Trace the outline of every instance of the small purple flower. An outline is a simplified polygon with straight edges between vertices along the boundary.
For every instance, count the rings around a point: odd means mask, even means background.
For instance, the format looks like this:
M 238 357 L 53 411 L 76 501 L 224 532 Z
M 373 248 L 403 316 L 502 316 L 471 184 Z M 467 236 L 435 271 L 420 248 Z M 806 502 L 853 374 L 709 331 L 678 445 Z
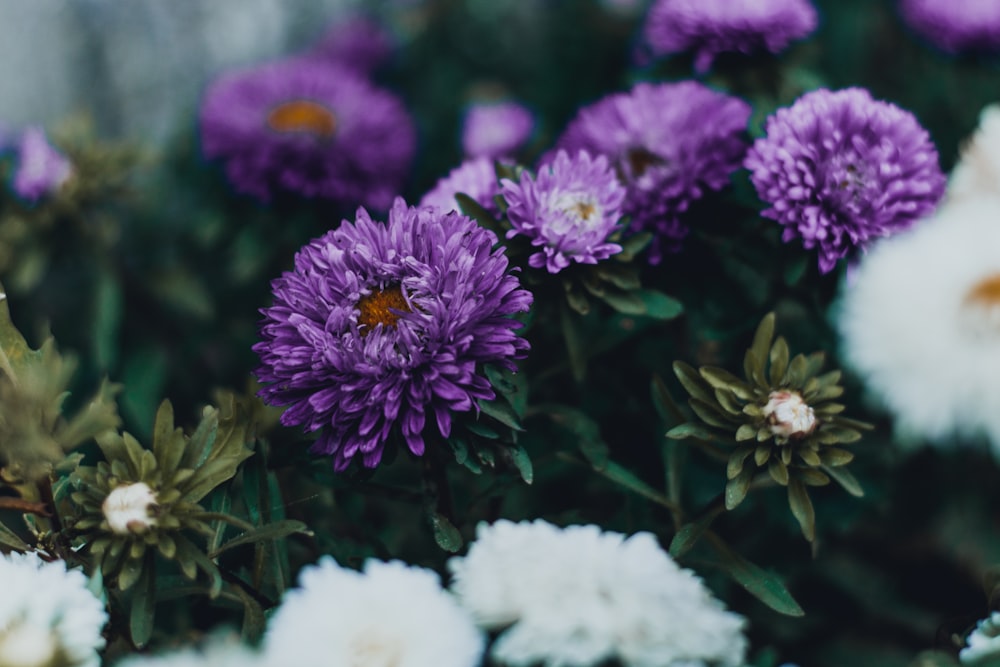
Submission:
M 477 410 L 476 401 L 495 398 L 491 384 L 479 373 L 485 363 L 514 370 L 513 359 L 522 358 L 529 344 L 514 332 L 521 324 L 510 315 L 528 310 L 533 299 L 508 268 L 508 261 L 495 235 L 464 216 L 431 208 L 414 208 L 397 198 L 384 225 L 359 208 L 355 222 L 348 221 L 302 248 L 295 257 L 294 269 L 272 282 L 274 305 L 262 310 L 261 341 L 253 347 L 263 361 L 255 374 L 265 386 L 259 394 L 268 404 L 289 406 L 280 419 L 284 425 L 302 425 L 308 431 L 321 431 L 312 452 L 332 456 L 335 470 L 343 470 L 358 456 L 368 468 L 378 465 L 389 436 L 400 434 L 413 454 L 423 455 L 425 422 L 432 419 L 442 437 L 450 436 L 452 413 Z
M 54 148 L 48 141 L 43 129 L 35 125 L 24 130 L 17 145 L 17 163 L 12 185 L 18 196 L 31 203 L 35 203 L 41 199 L 56 192 L 72 175 L 72 165 L 68 158 Z
M 706 73 L 717 55 L 724 52 L 739 52 L 748 54 L 765 50 L 775 55 L 783 50 L 793 41 L 807 37 L 816 29 L 818 22 L 816 10 L 808 0 L 657 0 L 650 10 L 645 26 L 645 39 L 656 56 L 687 51 L 696 51 L 695 69 Z
M 339 21 L 332 25 L 313 50 L 311 55 L 328 60 L 333 63 L 343 65 L 365 74 L 371 73 L 388 60 L 394 49 L 395 44 L 392 36 L 382 24 L 372 18 L 362 15 L 354 15 Z
M 536 268 L 545 267 L 549 273 L 558 273 L 573 262 L 593 264 L 621 251 L 621 246 L 606 241 L 608 237 L 616 228 L 627 192 L 625 187 L 619 182 L 606 157 L 600 156 L 594 158 L 582 150 L 572 160 L 565 151 L 559 151 L 554 161 L 541 167 L 536 178 L 524 171 L 518 183 L 505 179 L 502 183 L 503 196 L 509 207 L 506 213 L 514 229 L 507 232 L 507 239 L 521 234 L 531 239 L 531 243 L 542 250 L 529 256 L 529 265 Z
M 499 210 L 493 197 L 501 193 L 494 163 L 490 158 L 481 157 L 467 160 L 453 170 L 445 177 L 439 180 L 435 187 L 424 195 L 420 202 L 420 206 L 431 206 L 439 208 L 442 212 L 457 211 L 461 210 L 454 196 L 460 193 L 465 194 L 492 213 L 496 214 Z
M 511 155 L 527 141 L 533 130 L 535 122 L 532 113 L 522 105 L 512 102 L 474 104 L 466 112 L 463 125 L 462 142 L 464 152 L 467 157 L 507 157 Z
M 312 59 L 291 59 L 228 74 L 215 81 L 207 92 L 201 108 L 201 131 L 205 156 L 224 160 L 228 176 L 236 189 L 267 201 L 280 192 L 328 199 L 353 206 L 359 203 L 379 209 L 387 208 L 406 178 L 416 147 L 415 127 L 398 97 L 375 86 L 353 70 Z
M 697 82 L 684 81 L 673 83 L 639 83 L 630 92 L 613 94 L 581 110 L 556 145 L 572 153 L 581 150 L 606 156 L 628 190 L 624 210 L 632 219 L 630 230 L 655 232 L 649 262 L 659 263 L 663 251 L 676 251 L 689 230 L 679 217 L 708 190 L 719 190 L 728 184 L 730 175 L 739 168 L 747 147 L 744 136 L 752 108 L 744 101 L 712 90 Z
M 978 52 L 993 53 L 1000 52 L 1000 3 L 993 0 L 900 0 L 899 10 L 906 23 L 917 33 L 942 50 L 950 53 L 967 52 Z
M 886 236 L 906 228 L 934 210 L 945 189 L 945 178 L 938 165 L 938 154 L 928 134 L 911 113 L 887 102 L 874 100 L 865 89 L 853 88 L 833 92 L 823 89 L 804 94 L 790 107 L 780 109 L 766 120 L 766 137 L 757 140 L 744 160 L 760 199 L 772 205 L 761 214 L 784 225 L 783 241 L 802 238 L 805 249 L 818 248 L 820 270 L 825 273 L 855 248 L 863 250 L 871 239 Z

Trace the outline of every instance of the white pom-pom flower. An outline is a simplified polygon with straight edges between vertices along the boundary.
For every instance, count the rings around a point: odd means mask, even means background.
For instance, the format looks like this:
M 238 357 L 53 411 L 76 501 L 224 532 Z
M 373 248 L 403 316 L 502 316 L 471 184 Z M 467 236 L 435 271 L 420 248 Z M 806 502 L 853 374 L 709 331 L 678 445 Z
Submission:
M 723 608 L 694 573 L 681 568 L 661 549 L 652 533 L 639 533 L 628 538 L 620 533 L 602 532 L 598 526 L 573 526 L 563 529 L 543 521 L 514 523 L 502 520 L 491 525 L 481 524 L 467 556 L 450 559 L 449 567 L 454 577 L 452 589 L 484 628 L 503 629 L 492 649 L 492 658 L 507 665 L 587 666 L 613 659 L 634 667 L 701 667 L 708 665 L 730 666 L 743 664 L 747 643 L 743 634 L 744 618 Z
M 963 148 L 960 159 L 951 173 L 947 193 L 947 201 L 958 201 L 981 195 L 1000 196 L 1000 103 L 985 107 L 980 113 L 978 129 Z
M 240 642 L 235 637 L 217 636 L 209 640 L 202 648 L 187 648 L 157 655 L 133 655 L 115 664 L 114 667 L 252 667 L 265 665 L 259 654 Z M 281 663 L 273 663 L 275 667 Z
M 103 604 L 88 590 L 86 577 L 79 570 L 68 570 L 64 561 L 46 562 L 35 553 L 15 554 L 0 556 L 0 626 L 0 663 L 6 667 L 98 667 L 101 662 L 97 652 L 106 644 L 101 634 L 108 617 Z
M 294 665 L 298 667 L 326 667 L 330 665 L 349 665 L 353 667 L 472 667 L 480 664 L 485 640 L 469 615 L 441 585 L 437 573 L 400 562 L 367 561 L 362 572 L 342 568 L 331 558 L 325 557 L 315 566 L 304 568 L 300 577 L 300 587 L 287 593 L 282 603 L 271 618 L 264 642 L 265 659 L 270 664 Z
M 962 665 L 982 665 L 986 667 L 1000 661 L 1000 612 L 994 612 L 988 617 L 981 620 L 967 638 L 967 646 L 960 651 L 959 657 Z
M 906 233 L 884 240 L 863 258 L 844 288 L 838 319 L 845 359 L 866 381 L 868 389 L 895 416 L 898 434 L 903 442 L 925 439 L 949 444 L 955 436 L 973 438 L 985 435 L 992 441 L 995 453 L 1000 456 L 1000 349 L 1000 197 L 980 196 L 966 200 L 954 201 Z

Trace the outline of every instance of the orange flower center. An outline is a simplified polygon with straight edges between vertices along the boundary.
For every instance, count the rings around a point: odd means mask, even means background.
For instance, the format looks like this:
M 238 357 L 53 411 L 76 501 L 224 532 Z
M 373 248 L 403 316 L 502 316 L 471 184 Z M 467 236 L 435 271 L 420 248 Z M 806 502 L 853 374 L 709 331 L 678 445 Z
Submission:
M 587 222 L 596 211 L 596 207 L 592 203 L 584 202 L 579 202 L 571 209 L 583 220 Z
M 370 294 L 363 296 L 357 303 L 359 314 L 357 322 L 363 336 L 373 330 L 379 324 L 388 327 L 395 326 L 399 318 L 399 312 L 411 312 L 399 285 L 391 285 L 382 290 L 375 290 Z
M 308 133 L 323 139 L 328 139 L 332 137 L 337 127 L 337 119 L 331 110 L 321 104 L 307 100 L 295 100 L 278 105 L 271 110 L 267 117 L 267 125 L 274 131 L 286 133 Z
M 1000 306 L 1000 272 L 989 276 L 975 284 L 967 293 L 965 297 L 965 303 L 968 305 L 973 305 L 990 308 L 991 307 Z

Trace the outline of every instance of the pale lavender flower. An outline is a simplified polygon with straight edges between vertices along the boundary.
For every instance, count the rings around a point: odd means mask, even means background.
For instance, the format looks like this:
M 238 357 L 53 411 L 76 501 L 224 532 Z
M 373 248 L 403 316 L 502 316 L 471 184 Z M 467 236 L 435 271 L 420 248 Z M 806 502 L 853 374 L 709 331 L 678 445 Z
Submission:
M 499 211 L 494 197 L 501 193 L 494 163 L 491 159 L 484 157 L 467 160 L 453 170 L 445 177 L 439 180 L 435 187 L 424 195 L 420 202 L 420 206 L 433 206 L 444 212 L 461 210 L 455 196 L 460 193 L 465 194 L 489 211 L 495 214 Z
M 834 92 L 823 89 L 804 94 L 790 107 L 780 109 L 766 121 L 766 136 L 756 141 L 744 161 L 760 199 L 772 205 L 761 214 L 784 225 L 783 241 L 801 238 L 806 249 L 818 249 L 820 271 L 828 272 L 850 252 L 864 248 L 873 240 L 905 229 L 934 210 L 944 191 L 946 181 L 938 165 L 938 154 L 928 134 L 911 113 L 887 102 L 874 100 L 865 89 L 853 88 Z
M 747 54 L 764 51 L 776 54 L 784 50 L 791 42 L 805 38 L 816 29 L 818 22 L 817 12 L 809 0 L 657 0 L 650 10 L 644 29 L 645 39 L 655 55 L 660 55 L 691 51 L 696 52 L 695 68 L 700 72 L 707 72 L 718 53 L 737 52 Z
M 530 110 L 516 102 L 499 102 L 497 103 L 482 103 L 471 105 L 465 114 L 462 133 L 462 145 L 466 157 L 508 157 L 524 144 L 530 136 L 534 128 L 535 120 Z
M 993 0 L 900 0 L 899 11 L 906 23 L 917 33 L 942 50 L 950 53 L 967 52 L 1000 52 L 1000 2 Z
M 280 419 L 284 425 L 302 425 L 308 431 L 321 431 L 312 452 L 332 456 L 334 468 L 342 471 L 358 456 L 368 468 L 378 465 L 389 436 L 401 436 L 413 454 L 423 455 L 425 422 L 431 419 L 442 438 L 450 436 L 452 413 L 477 410 L 476 401 L 493 399 L 495 392 L 481 372 L 486 363 L 514 370 L 514 359 L 523 356 L 529 344 L 514 332 L 521 324 L 510 315 L 528 310 L 533 296 L 521 288 L 495 235 L 465 216 L 432 208 L 412 208 L 397 198 L 385 223 L 375 221 L 361 208 L 354 223 L 348 221 L 302 248 L 296 255 L 294 268 L 273 282 L 274 304 L 262 311 L 261 342 L 253 346 L 263 362 L 255 374 L 265 386 L 259 393 L 268 404 L 289 406 Z
M 35 125 L 24 130 L 17 145 L 17 164 L 12 183 L 14 191 L 24 200 L 33 203 L 56 192 L 71 177 L 73 169 L 70 160 L 51 145 L 47 139 L 43 129 Z
M 507 216 L 513 228 L 507 232 L 507 238 L 523 235 L 541 250 L 529 256 L 529 265 L 536 268 L 544 267 L 553 274 L 567 268 L 571 262 L 594 264 L 623 250 L 620 245 L 608 242 L 608 237 L 616 228 L 627 192 L 616 176 L 605 156 L 592 157 L 585 151 L 580 151 L 572 158 L 564 151 L 559 151 L 554 161 L 539 168 L 537 178 L 525 170 L 517 183 L 504 179 L 501 184 L 504 199 L 508 205 Z
M 556 145 L 572 153 L 582 149 L 594 155 L 605 155 L 628 190 L 623 212 L 631 217 L 630 230 L 655 232 L 649 258 L 652 263 L 660 262 L 663 251 L 676 251 L 689 230 L 681 218 L 683 213 L 708 190 L 719 190 L 728 184 L 731 174 L 738 169 L 747 149 L 745 134 L 752 108 L 744 101 L 715 91 L 693 80 L 673 83 L 640 83 L 627 93 L 612 94 L 580 110 Z

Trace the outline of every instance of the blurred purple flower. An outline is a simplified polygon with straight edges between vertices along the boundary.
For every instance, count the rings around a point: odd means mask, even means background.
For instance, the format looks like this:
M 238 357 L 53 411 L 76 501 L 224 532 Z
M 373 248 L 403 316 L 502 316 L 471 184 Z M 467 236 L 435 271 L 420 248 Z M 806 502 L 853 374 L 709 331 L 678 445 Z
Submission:
M 12 183 L 13 188 L 17 195 L 29 202 L 33 203 L 57 191 L 72 175 L 72 165 L 68 158 L 53 147 L 48 140 L 42 127 L 32 126 L 24 130 L 16 146 L 17 156 L 17 163 Z
M 420 206 L 431 206 L 439 208 L 442 212 L 457 211 L 461 210 L 455 198 L 455 194 L 464 193 L 493 214 L 500 212 L 493 197 L 501 193 L 493 160 L 483 157 L 467 160 L 453 170 L 445 177 L 439 180 L 435 187 L 424 195 L 420 202 Z
M 321 431 L 312 452 L 332 456 L 335 470 L 345 470 L 356 456 L 369 468 L 379 464 L 385 444 L 392 434 L 400 434 L 413 454 L 423 455 L 425 421 L 430 418 L 443 438 L 450 435 L 452 413 L 477 410 L 476 401 L 495 398 L 491 384 L 480 374 L 484 363 L 512 369 L 529 345 L 514 332 L 521 324 L 509 315 L 528 310 L 533 299 L 508 268 L 508 261 L 495 235 L 464 216 L 435 209 L 408 207 L 402 199 L 395 200 L 386 223 L 375 221 L 361 208 L 354 223 L 348 221 L 302 248 L 295 258 L 294 269 L 272 282 L 274 305 L 262 310 L 261 341 L 253 347 L 263 361 L 255 374 L 265 386 L 259 394 L 268 404 L 289 406 L 280 419 L 284 425 L 303 425 L 307 431 Z
M 816 29 L 818 22 L 816 10 L 808 0 L 657 0 L 650 10 L 644 29 L 645 39 L 654 54 L 659 55 L 696 51 L 695 69 L 706 73 L 717 55 L 724 52 L 739 52 L 748 54 L 765 50 L 775 54 L 783 50 L 793 41 L 807 37 Z
M 604 155 L 593 158 L 585 151 L 580 151 L 573 159 L 564 151 L 559 151 L 553 162 L 540 166 L 536 179 L 528 172 L 523 172 L 518 183 L 508 180 L 502 181 L 503 195 L 509 207 L 506 213 L 514 229 L 507 232 L 507 239 L 521 234 L 527 237 L 542 250 L 529 256 L 529 265 L 536 268 L 545 267 L 549 273 L 558 273 L 572 262 L 593 264 L 621 251 L 621 246 L 606 241 L 619 221 L 627 191 L 617 178 Z
M 747 147 L 744 134 L 752 108 L 744 101 L 712 90 L 695 81 L 656 84 L 640 83 L 629 92 L 613 94 L 581 110 L 556 145 L 572 153 L 581 150 L 606 156 L 628 190 L 623 212 L 632 218 L 630 230 L 655 232 L 649 259 L 658 264 L 664 251 L 676 251 L 689 230 L 679 216 L 707 190 L 719 190 L 728 183 L 730 175 L 739 168 Z
M 899 10 L 906 23 L 917 33 L 942 50 L 950 53 L 967 52 L 1000 52 L 1000 3 L 993 0 L 900 0 Z
M 783 241 L 801 238 L 806 249 L 818 248 L 820 271 L 827 272 L 852 250 L 865 248 L 869 241 L 910 227 L 917 220 L 933 212 L 945 189 L 945 178 L 938 165 L 938 154 L 929 136 L 911 113 L 887 102 L 874 100 L 865 89 L 853 88 L 833 92 L 823 89 L 804 94 L 790 107 L 780 109 L 766 121 L 766 136 L 756 141 L 744 161 L 760 199 L 772 205 L 761 214 L 784 225 Z
M 353 206 L 359 204 L 385 210 L 402 187 L 416 149 L 415 126 L 399 98 L 373 85 L 353 70 L 312 59 L 290 59 L 224 75 L 215 81 L 206 93 L 201 110 L 202 144 L 206 157 L 224 160 L 228 177 L 236 189 L 266 201 L 281 192 L 333 200 Z
M 370 17 L 362 15 L 355 15 L 332 24 L 310 55 L 343 65 L 365 74 L 369 74 L 387 61 L 393 52 L 395 45 L 392 35 L 381 23 Z
M 525 107 L 514 102 L 473 104 L 466 112 L 463 125 L 462 142 L 464 152 L 467 157 L 506 157 L 511 155 L 527 141 L 533 130 L 535 121 L 531 112 Z

